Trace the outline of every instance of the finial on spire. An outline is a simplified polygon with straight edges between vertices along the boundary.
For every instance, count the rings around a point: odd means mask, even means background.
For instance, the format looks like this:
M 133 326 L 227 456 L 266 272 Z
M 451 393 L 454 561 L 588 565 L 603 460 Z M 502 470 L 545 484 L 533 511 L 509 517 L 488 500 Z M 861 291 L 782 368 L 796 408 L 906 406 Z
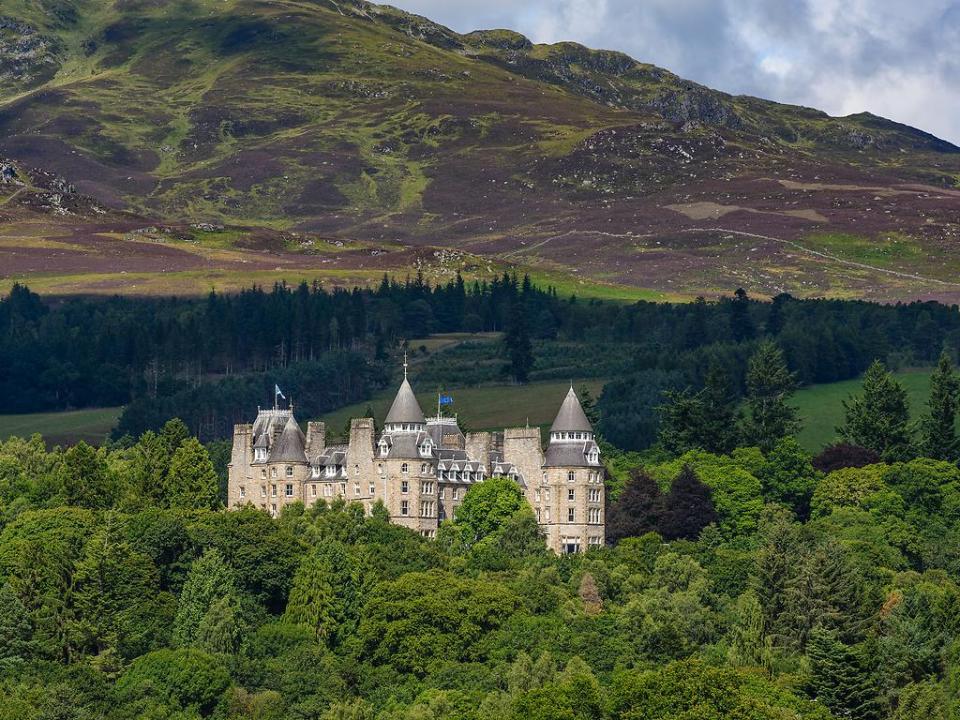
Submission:
M 404 361 L 403 365 L 404 373 L 404 379 L 406 380 L 407 379 L 408 367 L 407 352 L 405 349 L 404 354 Z

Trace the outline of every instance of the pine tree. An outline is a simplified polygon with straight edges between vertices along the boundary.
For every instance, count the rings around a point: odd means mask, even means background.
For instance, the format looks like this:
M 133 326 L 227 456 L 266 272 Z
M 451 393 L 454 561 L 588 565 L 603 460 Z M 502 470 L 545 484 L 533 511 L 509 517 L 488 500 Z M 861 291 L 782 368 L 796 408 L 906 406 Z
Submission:
M 227 564 L 220 552 L 215 549 L 209 549 L 193 563 L 180 596 L 173 627 L 173 641 L 175 645 L 183 646 L 192 645 L 197 641 L 199 629 L 211 607 L 222 598 L 230 596 L 237 597 L 233 571 Z
M 294 578 L 284 617 L 292 622 L 309 626 L 319 641 L 332 646 L 340 643 L 353 632 L 357 624 L 365 590 L 368 583 L 362 568 L 350 558 L 344 546 L 340 542 L 328 541 L 304 560 Z
M 765 666 L 768 654 L 767 642 L 765 634 L 763 609 L 755 592 L 748 590 L 739 597 L 736 603 L 734 614 L 735 620 L 729 634 L 729 648 L 727 652 L 727 661 L 734 667 L 760 667 Z
M 907 394 L 902 385 L 893 378 L 880 361 L 875 361 L 867 371 L 864 377 L 862 393 L 843 401 L 845 420 L 838 432 L 844 441 L 875 451 L 886 461 L 892 461 L 904 458 L 910 446 L 909 413 Z
M 510 362 L 510 372 L 517 383 L 526 383 L 534 364 L 534 360 L 525 304 L 519 299 L 513 299 L 511 315 L 508 324 L 508 328 L 504 341 Z
M 64 453 L 59 472 L 59 480 L 63 488 L 67 503 L 71 505 L 96 509 L 109 508 L 114 502 L 114 486 L 105 461 L 101 453 L 84 442 L 80 441 Z
M 178 418 L 173 418 L 165 423 L 161 431 L 160 435 L 166 447 L 168 455 L 172 456 L 184 441 L 191 436 L 189 429 L 185 423 Z
M 851 718 L 855 720 L 873 720 L 880 717 L 877 691 L 856 653 L 838 640 L 835 634 L 818 628 L 812 632 L 807 654 L 810 661 L 810 682 L 812 694 L 838 717 Z
M 239 647 L 243 634 L 242 613 L 238 599 L 232 593 L 223 596 L 213 602 L 203 617 L 197 629 L 195 645 L 201 649 L 211 653 L 234 654 Z
M 937 369 L 932 375 L 930 397 L 927 403 L 927 410 L 920 423 L 920 448 L 924 456 L 934 459 L 955 462 L 960 456 L 960 444 L 956 429 L 957 414 L 960 409 L 960 381 L 954 371 L 949 355 L 944 351 L 940 357 Z
M 660 520 L 664 510 L 664 499 L 657 483 L 646 473 L 641 470 L 635 470 L 622 490 L 617 500 L 610 505 L 607 514 L 606 536 L 609 541 L 614 543 L 628 537 L 637 537 L 647 533 L 657 531 Z
M 680 456 L 689 450 L 700 449 L 719 454 L 728 453 L 736 447 L 739 439 L 736 404 L 726 376 L 720 368 L 714 367 L 707 372 L 704 389 L 694 394 L 687 390 L 678 392 L 668 391 L 665 395 L 666 402 L 659 407 L 661 425 L 658 439 L 666 451 Z
M 164 494 L 167 503 L 172 507 L 186 509 L 216 509 L 220 506 L 219 489 L 219 480 L 206 448 L 196 438 L 189 438 L 182 442 L 174 454 L 167 475 Z
M 787 400 L 796 388 L 795 376 L 788 370 L 782 351 L 773 341 L 764 341 L 749 360 L 747 374 L 747 415 L 744 422 L 743 435 L 746 442 L 759 447 L 765 452 L 771 451 L 779 440 L 798 431 L 800 426 L 797 409 L 787 404 Z
M 329 642 L 336 629 L 334 606 L 335 595 L 327 565 L 319 556 L 311 555 L 304 559 L 294 578 L 284 616 L 287 621 L 308 627 L 315 635 L 318 641 L 325 644 Z
M 5 671 L 31 658 L 36 649 L 33 640 L 33 631 L 27 610 L 9 582 L 5 582 L 0 588 L 0 671 Z
M 747 293 L 743 288 L 739 288 L 734 292 L 734 297 L 729 306 L 730 316 L 730 327 L 732 336 L 735 341 L 740 342 L 752 339 L 755 334 L 755 329 L 750 314 L 750 301 Z
M 699 479 L 691 467 L 685 466 L 674 480 L 665 501 L 665 508 L 659 524 L 660 533 L 666 540 L 685 539 L 696 539 L 704 528 L 713 523 L 717 523 L 718 517 L 712 499 L 712 490 Z

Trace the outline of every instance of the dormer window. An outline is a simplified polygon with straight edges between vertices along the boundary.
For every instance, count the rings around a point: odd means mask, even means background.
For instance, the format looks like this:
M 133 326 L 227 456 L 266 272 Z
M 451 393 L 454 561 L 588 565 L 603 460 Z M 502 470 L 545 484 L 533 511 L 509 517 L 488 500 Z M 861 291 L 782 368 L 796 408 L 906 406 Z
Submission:
M 329 478 L 336 475 L 336 466 L 334 465 L 330 465 L 326 466 L 326 474 Z
M 316 478 L 320 476 L 320 468 L 316 466 L 315 466 L 313 467 L 312 468 L 312 477 Z
M 255 451 L 255 461 L 265 461 L 267 458 L 267 450 L 263 448 L 256 448 Z

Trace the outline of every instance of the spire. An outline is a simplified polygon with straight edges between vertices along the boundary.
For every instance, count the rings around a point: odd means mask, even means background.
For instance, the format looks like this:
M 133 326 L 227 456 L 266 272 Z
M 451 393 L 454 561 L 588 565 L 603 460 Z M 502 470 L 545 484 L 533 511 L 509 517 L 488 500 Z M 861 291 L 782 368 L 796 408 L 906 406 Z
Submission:
M 426 421 L 422 410 L 417 400 L 407 377 L 407 362 L 405 353 L 404 366 L 404 378 L 396 396 L 384 421 L 385 425 L 405 423 L 423 425 Z
M 572 384 L 560 408 L 551 428 L 551 433 L 558 432 L 594 432 L 583 410 Z

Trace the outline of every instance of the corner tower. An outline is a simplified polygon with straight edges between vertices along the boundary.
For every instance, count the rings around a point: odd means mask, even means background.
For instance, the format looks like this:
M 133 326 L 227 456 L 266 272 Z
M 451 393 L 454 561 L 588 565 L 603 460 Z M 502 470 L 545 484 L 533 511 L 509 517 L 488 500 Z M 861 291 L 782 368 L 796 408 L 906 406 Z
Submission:
M 546 533 L 549 546 L 558 553 L 574 553 L 601 546 L 605 543 L 604 522 L 604 472 L 593 429 L 571 384 L 550 430 L 549 441 L 544 457 L 543 485 L 540 497 L 544 507 L 540 514 L 540 521 Z
M 427 537 L 434 537 L 438 526 L 438 489 L 436 469 L 439 449 L 427 429 L 426 419 L 407 377 L 407 365 L 405 360 L 403 380 L 384 421 L 384 429 L 378 441 L 376 462 L 383 500 L 393 522 L 415 530 Z

